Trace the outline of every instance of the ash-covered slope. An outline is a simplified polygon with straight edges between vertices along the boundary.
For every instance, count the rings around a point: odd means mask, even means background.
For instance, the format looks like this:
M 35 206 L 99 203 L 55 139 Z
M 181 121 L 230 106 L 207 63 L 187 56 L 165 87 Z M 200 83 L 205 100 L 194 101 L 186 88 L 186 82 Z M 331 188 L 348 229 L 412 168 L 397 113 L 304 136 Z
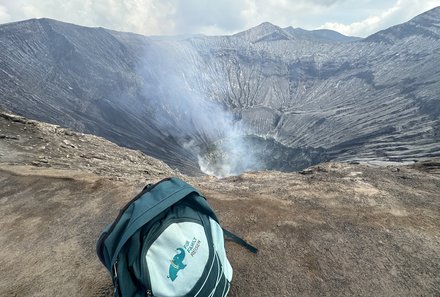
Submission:
M 224 59 L 212 59 L 213 63 L 223 63 L 223 68 L 234 74 L 229 77 L 230 86 L 241 85 L 221 97 L 230 100 L 229 105 L 237 106 L 245 120 L 262 135 L 270 135 L 282 143 L 292 147 L 307 146 L 327 148 L 334 158 L 414 158 L 440 154 L 439 108 L 440 70 L 437 66 L 440 59 L 440 29 L 436 21 L 440 16 L 440 7 L 415 18 L 409 22 L 380 32 L 364 40 L 341 44 L 280 39 L 265 41 L 265 36 L 272 35 L 267 30 L 262 33 L 263 41 L 254 36 L 255 43 L 248 44 L 247 48 L 224 51 L 225 45 L 218 45 L 216 53 Z M 216 46 L 211 43 L 206 47 L 211 48 Z M 241 44 L 236 36 L 235 43 Z M 280 32 L 275 27 L 272 32 Z
M 154 108 L 147 99 L 143 89 L 144 80 L 136 72 L 136 68 L 140 63 L 145 48 L 148 44 L 145 38 L 126 33 L 124 37 L 133 41 L 128 46 L 113 36 L 111 31 L 99 28 L 94 29 L 77 26 L 48 19 L 36 19 L 0 26 L 0 89 L 2 105 L 20 114 L 72 128 L 78 131 L 92 133 L 106 138 L 126 147 L 140 149 L 171 164 L 197 172 L 197 167 L 191 167 L 195 159 L 185 163 L 188 154 L 180 147 L 168 133 L 157 128 L 151 119 Z M 140 38 L 140 43 L 135 42 Z
M 266 23 L 233 36 L 211 37 L 206 36 L 153 38 L 101 29 L 86 28 L 45 19 L 0 25 L 1 103 L 16 112 L 104 136 L 120 144 L 137 148 L 187 172 L 196 172 L 201 158 L 205 165 L 213 162 L 202 157 L 211 155 L 212 144 L 249 134 L 259 138 L 258 143 L 268 140 L 277 144 L 255 145 L 264 149 L 282 146 L 286 156 L 294 155 L 295 150 L 301 149 L 302 164 L 308 165 L 328 159 L 350 160 L 411 160 L 440 155 L 440 100 L 437 93 L 440 88 L 440 29 L 437 21 L 440 17 L 440 8 L 435 8 L 401 25 L 395 26 L 361 40 L 332 32 L 310 31 L 279 27 Z M 254 169 L 273 168 L 287 170 L 301 169 L 294 166 L 284 169 L 267 162 L 248 167 Z M 241 147 L 250 148 L 247 137 Z M 248 152 L 268 156 L 272 152 Z
M 28 166 L 32 169 L 47 169 L 49 173 L 52 170 L 73 170 L 86 175 L 94 174 L 104 176 L 112 180 L 130 179 L 135 178 L 143 182 L 147 179 L 180 175 L 161 161 L 145 155 L 142 152 L 120 147 L 109 141 L 94 135 L 80 133 L 55 125 L 32 120 L 0 110 L 0 166 L 12 166 L 23 167 Z

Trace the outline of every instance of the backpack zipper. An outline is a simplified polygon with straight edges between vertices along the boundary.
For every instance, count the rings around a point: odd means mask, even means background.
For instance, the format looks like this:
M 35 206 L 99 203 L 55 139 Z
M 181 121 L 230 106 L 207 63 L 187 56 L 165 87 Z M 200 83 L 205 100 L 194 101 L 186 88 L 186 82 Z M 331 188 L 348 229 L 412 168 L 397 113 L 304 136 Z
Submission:
M 108 231 L 108 233 L 111 233 L 123 214 L 124 214 L 128 207 L 133 203 L 140 198 L 146 193 L 152 190 L 159 184 L 165 181 L 167 181 L 171 179 L 172 178 L 166 178 L 162 180 L 155 184 L 149 184 L 134 198 L 125 205 L 120 211 L 120 212 L 112 225 Z

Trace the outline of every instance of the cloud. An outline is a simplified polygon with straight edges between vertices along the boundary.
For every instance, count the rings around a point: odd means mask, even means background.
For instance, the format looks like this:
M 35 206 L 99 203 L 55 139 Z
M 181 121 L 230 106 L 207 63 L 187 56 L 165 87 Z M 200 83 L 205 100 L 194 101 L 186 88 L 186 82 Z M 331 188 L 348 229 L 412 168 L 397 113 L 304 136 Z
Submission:
M 8 13 L 8 12 L 7 8 L 2 5 L 0 5 L 0 23 L 9 21 L 11 17 L 10 16 Z
M 208 33 L 213 30 L 232 31 L 242 27 L 246 24 L 240 12 L 245 8 L 245 1 L 229 0 L 218 1 L 192 0 L 182 1 L 176 0 L 169 3 L 173 5 L 175 9 L 172 15 L 175 27 L 175 31 L 179 31 L 182 33 L 193 33 L 198 31 L 201 33 Z
M 331 29 L 346 35 L 359 36 L 364 37 L 391 26 L 407 21 L 413 17 L 432 8 L 440 5 L 440 0 L 397 0 L 393 6 L 381 12 L 376 15 L 372 15 L 360 21 L 353 22 L 349 24 L 334 22 L 328 22 L 319 27 L 321 28 Z
M 42 0 L 0 0 L 0 22 L 16 21 L 31 18 L 47 17 L 86 26 L 98 26 L 121 31 L 128 31 L 148 35 L 199 33 L 211 35 L 236 33 L 267 21 L 271 22 L 282 27 L 293 26 L 307 29 L 326 28 L 333 29 L 348 35 L 365 36 L 379 30 L 408 20 L 416 15 L 434 7 L 440 5 L 440 0 L 359 0 L 355 1 L 341 0 L 274 0 L 270 1 L 262 0 L 219 0 L 215 1 L 197 0 Z
M 3 6 L 9 10 L 12 17 L 3 21 L 45 17 L 87 26 L 100 26 L 111 29 L 133 32 L 148 35 L 199 33 L 211 35 L 216 34 L 232 34 L 267 21 L 283 26 L 301 26 L 310 16 L 326 8 L 334 6 L 346 0 L 273 0 L 269 3 L 264 0 L 222 0 L 216 1 L 194 0 L 55 0 L 0 0 L 0 4 L 4 1 Z
M 173 29 L 173 25 L 169 17 L 174 8 L 167 2 L 156 0 L 73 0 L 68 1 L 62 0 L 0 0 L 0 7 L 5 7 L 11 16 L 7 21 L 14 21 L 32 18 L 38 18 L 45 17 L 86 26 L 98 26 L 121 31 L 127 31 L 145 34 L 159 34 L 170 33 Z

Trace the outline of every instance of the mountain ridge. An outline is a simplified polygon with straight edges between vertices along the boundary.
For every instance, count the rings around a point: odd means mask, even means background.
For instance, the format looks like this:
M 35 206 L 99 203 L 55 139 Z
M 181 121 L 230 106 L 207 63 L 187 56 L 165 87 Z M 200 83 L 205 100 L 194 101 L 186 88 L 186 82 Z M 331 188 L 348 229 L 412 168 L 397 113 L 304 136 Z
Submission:
M 294 28 L 290 27 L 282 28 L 269 22 L 263 22 L 263 23 L 242 32 L 237 33 L 231 36 L 242 38 L 253 43 L 264 41 L 285 40 L 306 40 L 318 42 L 350 42 L 358 40 L 361 40 L 361 38 L 350 36 L 346 36 L 336 31 L 327 29 L 309 30 L 298 28 Z
M 336 160 L 410 160 L 434 157 L 440 154 L 438 107 L 439 72 L 434 63 L 439 55 L 437 40 L 411 29 L 414 25 L 405 23 L 400 26 L 404 39 L 389 38 L 387 43 L 367 39 L 346 43 L 291 39 L 283 29 L 267 23 L 263 25 L 263 35 L 246 40 L 238 36 L 174 38 L 159 39 L 98 28 L 92 29 L 46 19 L 0 27 L 2 105 L 17 113 L 73 128 L 79 131 L 97 134 L 122 145 L 139 149 L 188 173 L 200 173 L 200 159 L 210 146 L 223 138 L 226 130 L 223 126 L 225 116 L 234 125 L 242 127 L 240 133 L 272 140 L 292 150 L 305 149 L 304 160 L 312 166 L 311 155 L 316 150 L 324 149 L 321 160 L 328 160 L 327 155 Z M 435 9 L 415 20 L 431 19 L 440 9 Z M 261 147 L 267 149 L 274 147 L 268 143 Z M 378 38 L 396 29 L 380 33 Z

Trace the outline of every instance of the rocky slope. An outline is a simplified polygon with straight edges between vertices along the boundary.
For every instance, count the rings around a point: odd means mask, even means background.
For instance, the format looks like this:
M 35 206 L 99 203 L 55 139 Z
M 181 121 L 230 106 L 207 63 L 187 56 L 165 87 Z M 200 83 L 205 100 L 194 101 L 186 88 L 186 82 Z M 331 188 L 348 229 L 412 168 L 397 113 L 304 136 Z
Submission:
M 240 235 L 260 249 L 257 256 L 231 242 L 226 243 L 227 252 L 234 270 L 234 280 L 229 296 L 437 296 L 440 292 L 440 159 L 407 166 L 377 167 L 357 164 L 327 163 L 307 169 L 299 173 L 283 173 L 271 171 L 248 173 L 239 176 L 220 179 L 212 177 L 188 177 L 172 171 L 168 166 L 137 151 L 121 148 L 99 137 L 77 133 L 65 128 L 30 120 L 5 112 L 0 112 L 0 264 L 0 296 L 112 296 L 111 280 L 95 254 L 95 243 L 100 231 L 115 218 L 119 209 L 148 182 L 155 182 L 167 176 L 177 175 L 200 189 L 217 212 L 224 226 Z
M 100 137 L 88 134 L 79 133 L 58 126 L 31 120 L 0 110 L 0 157 L 3 164 L 25 166 L 32 166 L 38 168 L 65 169 L 73 169 L 92 174 L 107 176 L 113 180 L 134 176 L 139 177 L 143 180 L 159 176 L 179 175 L 179 173 L 172 170 L 165 164 L 138 151 L 122 148 Z
M 420 160 L 440 155 L 439 108 L 440 71 L 438 67 L 440 31 L 438 24 L 440 8 L 435 8 L 405 23 L 379 32 L 364 39 L 351 38 L 332 31 L 308 31 L 290 28 L 283 28 L 267 23 L 231 36 L 149 37 L 94 28 L 87 28 L 45 19 L 0 25 L 0 104 L 17 113 L 102 136 L 124 146 L 139 149 L 187 173 L 198 174 L 201 160 L 203 164 L 216 163 L 205 157 L 213 143 L 248 135 L 258 138 L 260 151 L 246 151 L 251 155 L 270 155 L 274 152 L 263 150 L 282 146 L 286 156 L 293 155 L 300 149 L 303 167 L 328 160 Z M 266 162 L 263 167 L 289 171 L 302 169 L 297 167 L 280 168 L 277 162 Z M 261 168 L 251 162 L 246 163 L 250 169 Z M 232 147 L 226 154 L 237 151 Z

